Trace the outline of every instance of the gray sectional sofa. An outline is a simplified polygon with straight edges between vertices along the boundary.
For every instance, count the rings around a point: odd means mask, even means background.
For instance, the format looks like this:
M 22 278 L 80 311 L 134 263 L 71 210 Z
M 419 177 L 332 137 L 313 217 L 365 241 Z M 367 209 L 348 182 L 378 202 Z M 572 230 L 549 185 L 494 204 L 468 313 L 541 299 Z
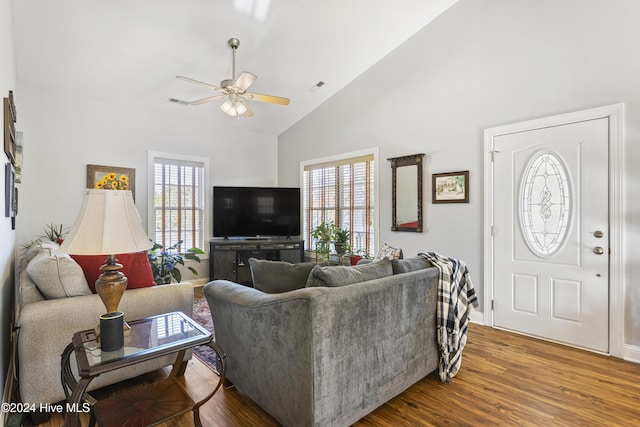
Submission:
M 100 298 L 89 290 L 81 269 L 66 255 L 57 252 L 57 244 L 48 244 L 33 248 L 19 262 L 15 311 L 16 317 L 19 370 L 18 374 L 20 395 L 23 402 L 35 404 L 37 408 L 46 403 L 54 403 L 65 399 L 60 377 L 61 355 L 75 332 L 96 327 L 105 308 Z M 191 316 L 193 304 L 193 290 L 191 284 L 174 284 L 126 290 L 118 308 L 125 313 L 125 320 L 132 320 L 172 311 L 181 311 Z M 104 374 L 95 379 L 90 385 L 90 390 L 128 379 L 173 363 L 175 354 Z M 36 274 L 34 264 L 38 262 L 40 271 Z M 50 299 L 44 298 L 43 289 Z M 39 286 L 31 279 L 36 277 Z
M 358 420 L 438 368 L 439 356 L 436 338 L 436 307 L 438 270 L 422 257 L 401 260 L 386 260 L 356 267 L 333 267 L 309 266 L 308 279 L 291 291 L 270 293 L 228 281 L 218 280 L 205 285 L 204 290 L 212 315 L 216 339 L 227 355 L 227 379 L 285 426 L 347 426 Z M 284 270 L 277 275 L 275 264 L 269 264 L 267 282 L 274 284 L 274 273 L 282 282 L 301 275 L 290 272 L 291 267 L 283 263 Z M 254 285 L 264 282 L 256 275 L 253 263 Z

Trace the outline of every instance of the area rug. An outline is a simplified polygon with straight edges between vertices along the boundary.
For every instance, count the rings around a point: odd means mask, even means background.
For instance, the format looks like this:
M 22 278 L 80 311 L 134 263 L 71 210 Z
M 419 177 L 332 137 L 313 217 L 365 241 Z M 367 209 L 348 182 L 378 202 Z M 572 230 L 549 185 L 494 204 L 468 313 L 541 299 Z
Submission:
M 207 301 L 204 297 L 194 297 L 193 315 L 193 319 L 214 335 L 212 318 Z M 215 352 L 207 346 L 200 346 L 193 349 L 193 352 L 196 357 L 217 373 L 217 357 Z

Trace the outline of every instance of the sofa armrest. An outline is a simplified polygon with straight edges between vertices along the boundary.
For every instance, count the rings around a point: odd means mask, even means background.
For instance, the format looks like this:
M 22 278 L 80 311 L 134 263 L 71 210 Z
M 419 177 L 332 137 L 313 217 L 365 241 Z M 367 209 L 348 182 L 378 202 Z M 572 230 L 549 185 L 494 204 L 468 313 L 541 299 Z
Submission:
M 313 401 L 313 365 L 310 361 L 314 358 L 312 323 L 313 300 L 329 292 L 327 288 L 304 288 L 278 294 L 267 294 L 255 289 L 229 281 L 217 280 L 206 285 L 203 289 L 211 311 L 216 341 L 225 351 L 227 363 L 226 377 L 272 415 L 294 412 L 307 415 L 312 413 Z M 293 423 L 287 423 L 281 418 L 277 419 L 286 425 L 309 425 L 309 419 L 296 418 Z M 273 393 L 273 387 L 278 387 L 278 393 Z
M 105 307 L 97 294 L 35 302 L 24 306 L 18 319 L 19 335 L 18 341 L 20 388 L 23 401 L 37 404 L 44 403 L 52 403 L 65 399 L 60 380 L 60 356 L 75 332 L 92 328 L 98 325 L 100 315 L 105 312 Z M 176 284 L 137 289 L 126 290 L 118 309 L 125 313 L 125 320 L 133 320 L 172 311 L 181 311 L 191 317 L 193 304 L 193 288 L 189 285 Z M 134 365 L 131 370 L 114 371 L 100 376 L 91 383 L 90 389 L 94 389 L 168 365 L 165 361 L 160 361 L 154 365 Z

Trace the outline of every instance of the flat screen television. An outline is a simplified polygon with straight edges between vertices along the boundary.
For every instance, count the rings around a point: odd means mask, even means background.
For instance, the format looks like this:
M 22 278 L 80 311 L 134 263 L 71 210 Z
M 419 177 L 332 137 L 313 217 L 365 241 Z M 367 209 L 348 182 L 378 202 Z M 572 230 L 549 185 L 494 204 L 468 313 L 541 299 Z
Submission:
M 300 189 L 283 187 L 242 187 L 214 186 L 213 191 L 213 237 L 234 238 L 279 237 L 300 236 Z

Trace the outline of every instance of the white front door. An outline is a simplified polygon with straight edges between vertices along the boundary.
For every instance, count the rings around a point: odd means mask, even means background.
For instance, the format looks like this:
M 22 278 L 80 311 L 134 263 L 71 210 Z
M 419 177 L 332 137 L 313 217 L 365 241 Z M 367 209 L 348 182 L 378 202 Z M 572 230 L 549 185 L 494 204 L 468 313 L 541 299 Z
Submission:
M 609 279 L 608 158 L 609 122 L 606 117 L 499 135 L 493 139 L 493 231 L 493 322 L 495 326 L 602 352 L 609 351 Z

